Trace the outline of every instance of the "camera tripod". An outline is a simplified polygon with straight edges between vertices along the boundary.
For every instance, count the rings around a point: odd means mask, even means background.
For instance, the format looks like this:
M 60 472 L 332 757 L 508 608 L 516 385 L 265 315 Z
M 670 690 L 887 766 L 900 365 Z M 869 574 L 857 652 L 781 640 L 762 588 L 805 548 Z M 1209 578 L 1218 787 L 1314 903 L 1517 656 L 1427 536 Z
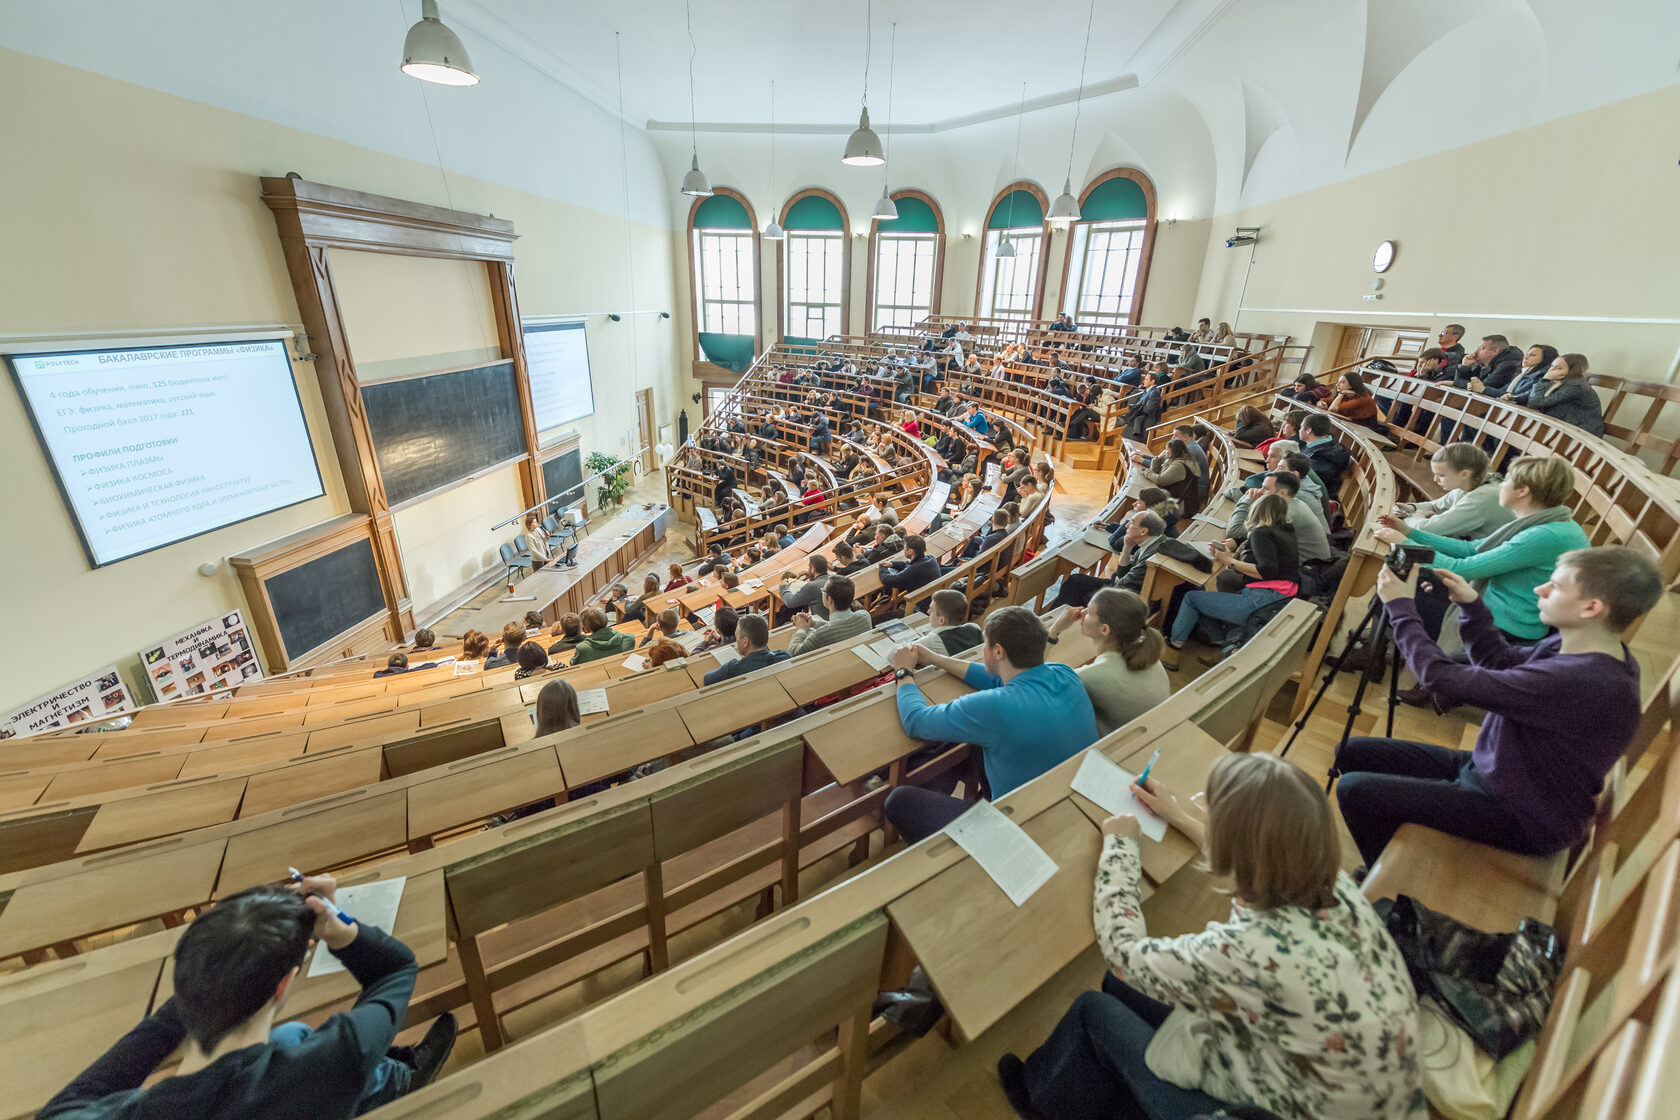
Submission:
M 1374 595 L 1365 615 L 1349 638 L 1344 650 L 1343 657 L 1353 650 L 1368 629 L 1373 633 L 1367 648 L 1371 651 L 1357 685 L 1326 781 L 1326 793 L 1340 775 L 1339 762 L 1342 750 L 1349 740 L 1355 721 L 1362 712 L 1362 704 L 1367 688 L 1380 669 L 1377 658 L 1386 647 L 1390 626 L 1381 598 Z M 1284 757 L 1325 695 L 1338 671 L 1338 665 L 1327 668 L 1315 695 L 1295 725 L 1279 756 Z M 1388 686 L 1386 735 L 1393 738 L 1395 713 L 1399 701 L 1398 697 L 1401 660 L 1397 649 L 1390 669 Z

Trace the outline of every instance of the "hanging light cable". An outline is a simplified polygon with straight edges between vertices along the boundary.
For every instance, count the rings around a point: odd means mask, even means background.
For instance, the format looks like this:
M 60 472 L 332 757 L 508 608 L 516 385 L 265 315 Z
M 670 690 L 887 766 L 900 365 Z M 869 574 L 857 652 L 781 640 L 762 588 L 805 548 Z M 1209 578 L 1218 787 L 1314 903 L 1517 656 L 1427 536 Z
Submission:
M 770 139 L 771 143 L 770 166 L 770 186 L 771 214 L 770 221 L 762 235 L 765 240 L 780 241 L 785 239 L 785 232 L 777 220 L 776 213 L 778 208 L 775 202 L 774 174 L 775 168 L 775 140 L 774 79 L 770 84 Z
M 684 175 L 681 185 L 681 194 L 693 197 L 710 197 L 713 193 L 709 181 L 698 165 L 697 148 L 697 119 L 695 105 L 694 63 L 696 52 L 696 47 L 692 29 L 691 4 L 685 0 L 685 14 L 690 51 L 688 67 L 691 105 L 691 141 L 692 161 L 690 171 Z
M 885 162 L 880 140 L 870 127 L 867 104 L 867 91 L 870 56 L 872 17 L 872 0 L 866 0 L 866 48 L 863 92 L 859 126 L 849 137 L 842 159 L 843 163 L 854 166 L 876 166 Z
M 1008 209 L 1006 213 L 1006 227 L 1001 235 L 998 247 L 994 254 L 995 258 L 1012 259 L 1016 256 L 1016 250 L 1008 230 L 1013 227 L 1012 223 L 1014 198 L 1017 192 L 1013 187 L 1008 200 Z M 1023 82 L 1021 99 L 1018 116 L 1017 138 L 1012 169 L 1011 183 L 1018 181 L 1019 154 L 1026 88 L 1027 83 Z
M 884 164 L 883 185 L 881 199 L 876 203 L 872 216 L 873 221 L 896 220 L 898 216 L 896 206 L 888 193 L 888 174 L 886 169 L 890 169 L 890 164 Z M 890 145 L 893 117 L 893 75 L 896 46 L 896 21 L 892 26 L 889 56 L 889 113 L 886 143 Z
M 1094 0 L 1091 0 L 1081 66 L 1079 85 L 1076 97 L 1076 107 L 1063 192 L 1053 202 L 1046 217 L 1053 226 L 1064 227 L 1081 218 L 1077 200 L 1071 193 L 1071 170 L 1081 109 L 1086 66 L 1091 38 L 1092 21 L 1094 17 Z

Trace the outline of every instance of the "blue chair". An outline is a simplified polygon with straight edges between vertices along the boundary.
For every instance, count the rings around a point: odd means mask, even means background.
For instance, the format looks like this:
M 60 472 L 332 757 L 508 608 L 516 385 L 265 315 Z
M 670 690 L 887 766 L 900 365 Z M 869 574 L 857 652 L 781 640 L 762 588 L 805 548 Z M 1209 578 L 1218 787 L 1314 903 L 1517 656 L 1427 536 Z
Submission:
M 543 520 L 543 528 L 550 536 L 554 535 L 558 530 L 558 521 L 551 513 Z
M 514 544 L 505 542 L 500 545 L 499 553 L 502 560 L 507 566 L 510 583 L 516 570 L 521 569 L 530 570 L 533 566 L 533 560 L 528 556 L 522 556 L 518 555 Z M 522 543 L 524 539 L 522 534 L 516 539 Z

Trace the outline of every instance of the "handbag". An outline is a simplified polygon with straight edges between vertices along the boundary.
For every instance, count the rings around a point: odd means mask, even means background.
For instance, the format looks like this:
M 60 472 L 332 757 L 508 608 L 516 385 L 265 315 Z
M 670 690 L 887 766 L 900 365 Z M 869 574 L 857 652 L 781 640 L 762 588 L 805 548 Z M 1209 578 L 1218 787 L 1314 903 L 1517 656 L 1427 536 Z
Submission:
M 1539 1034 L 1550 1007 L 1554 985 L 1562 966 L 1564 948 L 1549 925 L 1525 918 L 1514 933 L 1486 933 L 1426 907 L 1407 895 L 1381 900 L 1374 905 L 1405 960 L 1418 996 L 1433 998 L 1485 1053 L 1500 1060 Z

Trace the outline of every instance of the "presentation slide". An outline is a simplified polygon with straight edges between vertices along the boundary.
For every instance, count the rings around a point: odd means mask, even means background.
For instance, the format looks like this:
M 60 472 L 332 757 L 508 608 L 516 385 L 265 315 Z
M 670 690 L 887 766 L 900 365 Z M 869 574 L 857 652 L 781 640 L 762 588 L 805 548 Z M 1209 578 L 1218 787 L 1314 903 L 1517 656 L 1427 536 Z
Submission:
M 265 340 L 185 346 L 15 354 L 8 359 L 79 530 L 91 563 L 97 567 L 321 495 L 324 491 L 283 341 Z
M 539 433 L 590 415 L 594 410 L 590 369 L 584 321 L 524 326 L 524 338 L 536 427 Z

